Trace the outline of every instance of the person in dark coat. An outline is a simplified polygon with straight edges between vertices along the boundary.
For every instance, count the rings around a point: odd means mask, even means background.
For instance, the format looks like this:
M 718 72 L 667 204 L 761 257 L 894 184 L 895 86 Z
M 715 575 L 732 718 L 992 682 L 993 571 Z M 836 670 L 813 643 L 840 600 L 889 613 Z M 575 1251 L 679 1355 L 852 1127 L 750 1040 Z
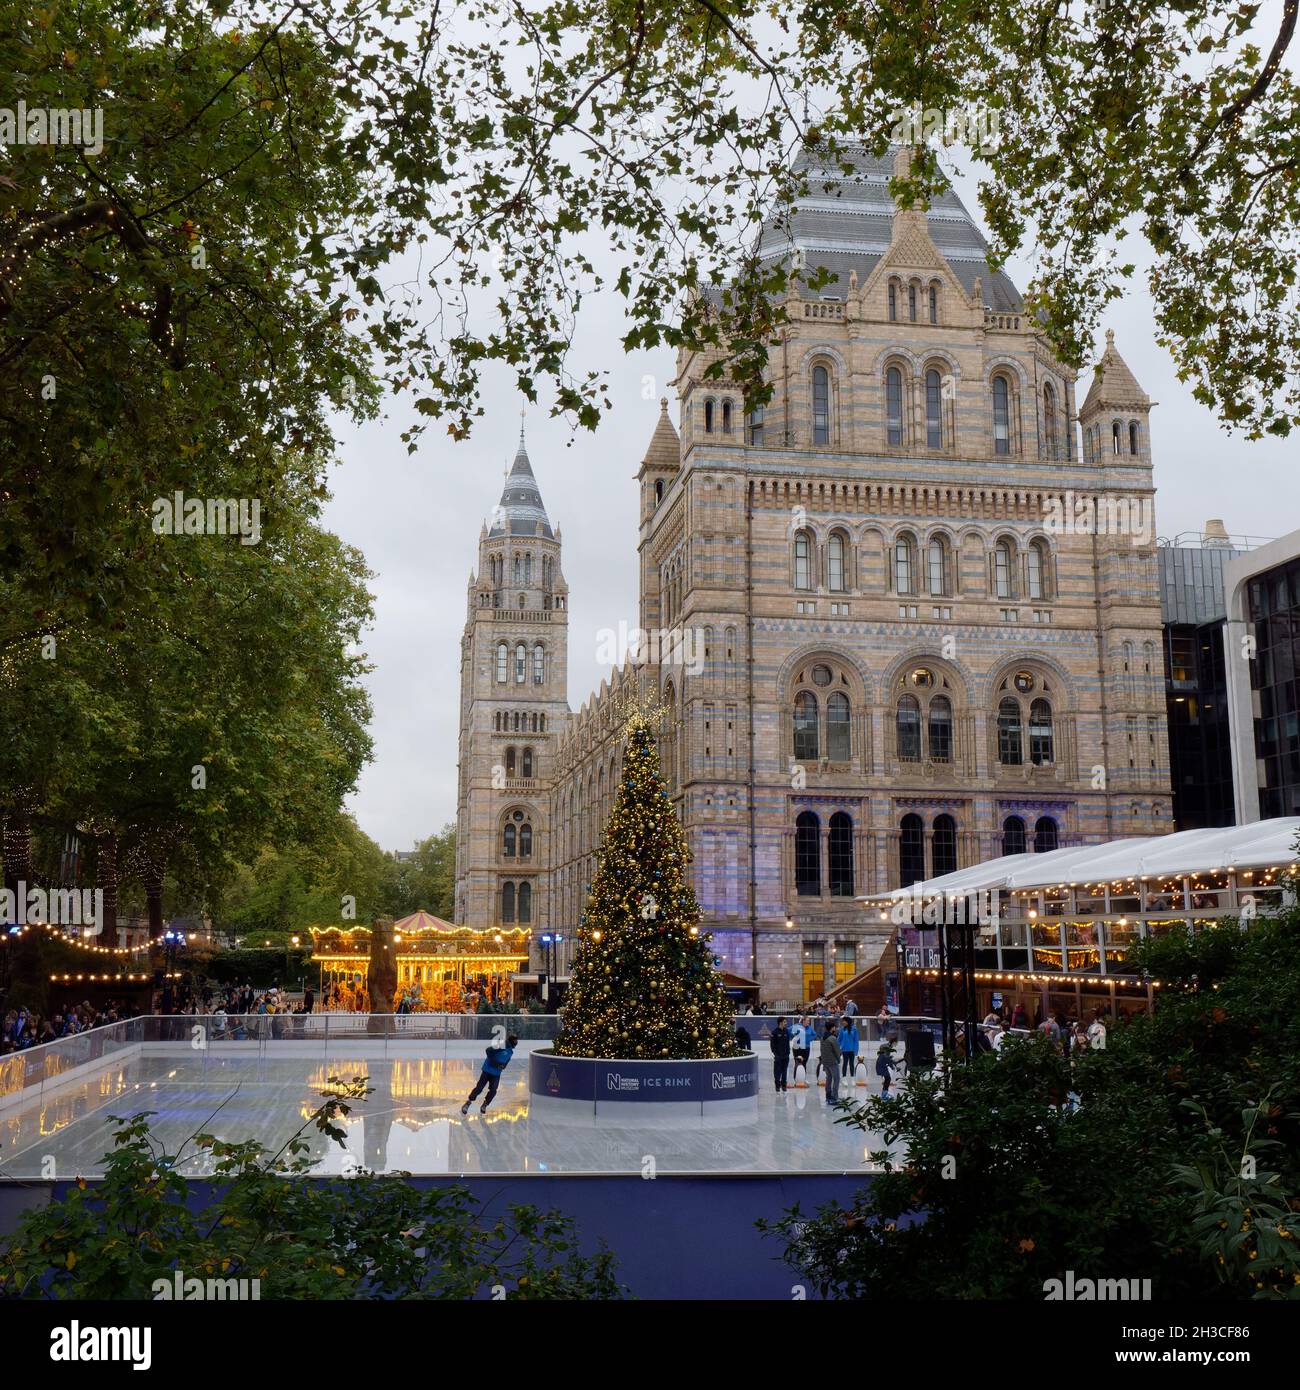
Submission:
M 770 1045 L 772 1050 L 775 1087 L 777 1092 L 787 1092 L 787 1079 L 791 1048 L 790 1034 L 784 1017 L 780 1017 L 770 1040 Z
M 736 1042 L 741 1049 L 745 1052 L 751 1051 L 752 1047 L 750 1035 L 742 1025 L 737 1025 L 735 1032 Z
M 836 1032 L 831 1020 L 827 1019 L 820 1043 L 819 1058 L 826 1077 L 826 1105 L 835 1105 L 838 1100 L 840 1057 L 840 1050 Z

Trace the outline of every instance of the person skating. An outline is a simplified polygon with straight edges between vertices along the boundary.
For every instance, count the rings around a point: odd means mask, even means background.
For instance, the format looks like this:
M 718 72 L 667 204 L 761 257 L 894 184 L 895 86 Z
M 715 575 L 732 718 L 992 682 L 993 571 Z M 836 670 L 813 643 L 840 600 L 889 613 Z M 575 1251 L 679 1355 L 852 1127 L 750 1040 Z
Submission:
M 467 1100 L 461 1108 L 462 1115 L 466 1115 L 470 1106 L 483 1089 L 488 1089 L 480 1107 L 480 1114 L 485 1113 L 497 1090 L 501 1076 L 511 1059 L 519 1039 L 514 1035 L 508 1035 L 505 1048 L 489 1046 L 486 1050 L 485 1058 L 479 1078 Z
M 890 1095 L 890 1088 L 894 1064 L 891 1043 L 887 1040 L 881 1043 L 877 1052 L 875 1069 L 882 1082 L 881 1099 L 888 1099 Z

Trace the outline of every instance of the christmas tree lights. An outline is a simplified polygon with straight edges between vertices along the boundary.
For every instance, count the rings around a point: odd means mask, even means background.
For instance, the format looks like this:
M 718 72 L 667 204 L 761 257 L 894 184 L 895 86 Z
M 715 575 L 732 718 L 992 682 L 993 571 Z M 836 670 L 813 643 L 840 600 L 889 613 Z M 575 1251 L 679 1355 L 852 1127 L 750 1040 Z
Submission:
M 731 1006 L 713 963 L 708 935 L 699 931 L 700 910 L 686 873 L 690 858 L 684 835 L 660 773 L 658 750 L 645 715 L 638 711 L 628 717 L 622 776 L 578 935 L 579 942 L 563 1010 L 563 1029 L 554 1047 L 557 1055 L 595 1058 L 696 1059 L 738 1055 Z

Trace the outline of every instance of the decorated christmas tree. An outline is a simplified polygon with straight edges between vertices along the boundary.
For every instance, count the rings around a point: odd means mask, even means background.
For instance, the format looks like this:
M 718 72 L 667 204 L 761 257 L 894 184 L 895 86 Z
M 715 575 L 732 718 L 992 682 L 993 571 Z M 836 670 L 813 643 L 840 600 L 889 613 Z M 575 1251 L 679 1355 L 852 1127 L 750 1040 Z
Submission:
M 628 718 L 622 777 L 599 857 L 563 1009 L 563 1029 L 554 1048 L 559 1055 L 601 1058 L 694 1059 L 737 1055 L 732 1010 L 713 960 L 708 936 L 699 931 L 700 909 L 686 874 L 689 857 L 685 837 L 661 777 L 658 753 L 647 719 L 639 710 Z

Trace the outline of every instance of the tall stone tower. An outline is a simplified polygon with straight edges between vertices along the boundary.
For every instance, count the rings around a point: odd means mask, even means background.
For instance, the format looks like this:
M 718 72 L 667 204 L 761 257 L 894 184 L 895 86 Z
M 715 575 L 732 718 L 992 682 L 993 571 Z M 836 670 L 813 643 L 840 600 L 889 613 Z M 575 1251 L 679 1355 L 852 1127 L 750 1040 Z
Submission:
M 522 426 L 519 446 L 497 507 L 480 532 L 477 573 L 470 573 L 461 657 L 455 912 L 458 923 L 480 930 L 500 926 L 529 926 L 536 932 L 547 925 L 549 845 L 546 787 L 552 773 L 553 751 L 567 724 L 567 587 L 561 570 L 561 533 L 551 526 L 526 449 Z

